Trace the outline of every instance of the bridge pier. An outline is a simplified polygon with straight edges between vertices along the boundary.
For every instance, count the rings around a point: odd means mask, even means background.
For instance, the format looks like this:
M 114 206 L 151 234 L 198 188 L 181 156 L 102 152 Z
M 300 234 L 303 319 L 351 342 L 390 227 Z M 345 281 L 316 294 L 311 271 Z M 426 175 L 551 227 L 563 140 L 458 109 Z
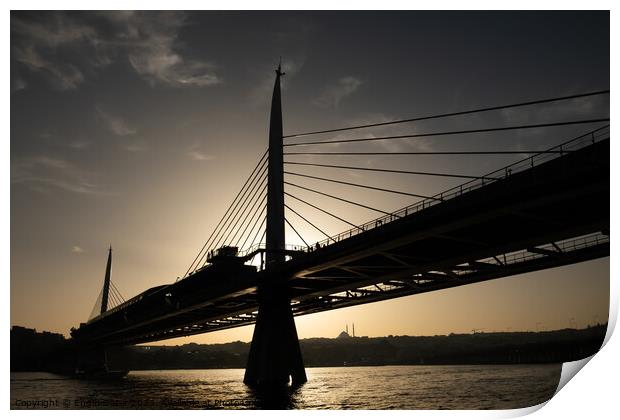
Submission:
M 76 366 L 75 373 L 87 376 L 104 372 L 108 370 L 106 348 L 98 346 L 97 347 L 84 349 L 78 349 L 76 357 Z
M 299 386 L 307 381 L 299 344 L 288 291 L 280 285 L 267 285 L 259 289 L 258 293 L 259 303 L 259 309 L 248 359 L 244 379 L 244 383 L 250 386 L 269 389 L 285 386 L 290 382 L 292 386 Z
M 123 348 L 118 346 L 92 345 L 83 346 L 78 342 L 73 349 L 75 360 L 74 367 L 71 373 L 79 378 L 92 379 L 90 378 L 101 379 L 121 379 L 129 373 L 129 367 L 126 362 L 126 354 L 123 350 Z

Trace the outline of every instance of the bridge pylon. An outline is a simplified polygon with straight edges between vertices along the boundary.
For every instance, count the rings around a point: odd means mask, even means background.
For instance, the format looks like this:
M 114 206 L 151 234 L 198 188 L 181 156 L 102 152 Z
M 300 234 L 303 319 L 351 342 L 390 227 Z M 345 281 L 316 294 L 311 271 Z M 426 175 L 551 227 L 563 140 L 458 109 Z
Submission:
M 244 383 L 251 386 L 266 388 L 285 386 L 290 382 L 294 387 L 307 381 L 291 306 L 290 296 L 287 283 L 277 278 L 270 278 L 258 286 L 258 296 L 259 308 L 246 368 Z M 266 267 L 272 267 L 285 262 L 284 178 L 283 157 L 283 136 L 280 79 L 284 74 L 278 65 L 272 99 L 270 119 L 267 200 L 266 245 Z
M 108 257 L 106 266 L 106 270 L 104 279 L 104 283 L 102 291 L 102 298 L 101 303 L 100 314 L 105 313 L 108 309 L 108 305 L 110 285 L 111 274 L 112 252 L 112 248 L 110 245 L 109 250 Z

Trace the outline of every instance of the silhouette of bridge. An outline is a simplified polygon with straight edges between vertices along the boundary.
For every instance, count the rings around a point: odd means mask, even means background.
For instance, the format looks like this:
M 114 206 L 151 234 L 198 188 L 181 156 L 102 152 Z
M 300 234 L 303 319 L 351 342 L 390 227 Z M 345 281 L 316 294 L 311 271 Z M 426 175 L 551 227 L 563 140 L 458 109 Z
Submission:
M 110 278 L 112 252 L 110 248 L 103 289 L 90 320 L 71 330 L 74 341 L 85 348 L 142 343 L 220 330 L 256 323 L 244 381 L 250 385 L 267 386 L 306 382 L 293 316 L 297 316 L 438 290 L 609 256 L 609 118 L 601 118 L 378 137 L 284 143 L 284 139 L 459 116 L 565 101 L 610 93 L 603 91 L 387 122 L 283 136 L 280 86 L 281 70 L 277 69 L 272 101 L 269 146 L 181 280 L 149 289 L 125 301 Z M 399 140 L 397 139 L 528 129 L 596 123 L 606 124 L 546 150 L 526 150 L 423 152 L 285 152 L 285 148 L 330 144 Z M 468 175 L 285 161 L 284 156 L 304 155 L 516 155 L 523 159 L 485 175 Z M 393 189 L 389 186 L 372 186 L 284 170 L 284 165 L 460 178 L 469 181 L 431 196 Z M 377 204 L 366 204 L 296 183 L 302 178 L 410 197 L 416 203 L 394 211 L 381 210 Z M 301 190 L 382 214 L 379 218 L 358 225 L 294 194 Z M 329 234 L 292 205 L 297 202 L 352 226 L 348 231 Z M 308 244 L 285 216 L 287 210 L 326 237 L 314 245 Z M 284 226 L 288 225 L 306 246 L 286 246 Z

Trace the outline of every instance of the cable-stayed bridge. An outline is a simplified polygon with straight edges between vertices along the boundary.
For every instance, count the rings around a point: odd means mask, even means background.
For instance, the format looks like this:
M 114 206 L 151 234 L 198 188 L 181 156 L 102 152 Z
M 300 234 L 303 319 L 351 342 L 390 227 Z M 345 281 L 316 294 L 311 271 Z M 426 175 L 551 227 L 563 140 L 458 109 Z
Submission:
M 374 127 L 453 118 L 501 110 L 569 102 L 609 94 L 603 91 L 407 119 L 283 136 L 280 79 L 283 74 L 278 67 L 272 100 L 269 146 L 183 277 L 174 283 L 157 286 L 125 301 L 110 279 L 111 249 L 102 292 L 90 320 L 71 332 L 75 342 L 87 348 L 142 343 L 224 329 L 256 323 L 245 379 L 251 385 L 299 384 L 306 381 L 293 316 L 302 315 L 437 290 L 609 256 L 609 117 L 447 130 L 385 136 L 340 138 L 306 141 L 309 136 L 363 130 Z M 356 144 L 481 133 L 546 129 L 550 127 L 591 126 L 598 123 L 598 128 L 585 130 L 555 147 L 535 150 L 379 151 L 333 149 L 329 145 Z M 448 169 L 429 171 L 325 163 L 324 156 L 391 156 L 395 155 L 516 156 L 515 162 L 486 174 L 455 174 Z M 337 170 L 466 180 L 448 189 L 431 195 L 380 184 L 372 185 L 332 178 L 325 174 Z M 396 210 L 384 209 L 381 202 L 361 202 L 328 189 L 333 184 L 406 198 L 414 203 Z M 337 213 L 324 205 L 331 200 L 378 214 L 377 218 L 361 224 L 352 222 L 348 214 Z M 349 230 L 335 234 L 308 217 L 308 208 L 350 226 Z M 318 242 L 304 240 L 299 222 L 325 237 Z M 286 245 L 286 225 L 303 245 Z M 322 157 L 318 160 L 298 160 L 302 155 Z M 315 169 L 314 173 L 298 172 L 298 168 Z M 312 202 L 310 197 L 321 197 L 321 202 Z

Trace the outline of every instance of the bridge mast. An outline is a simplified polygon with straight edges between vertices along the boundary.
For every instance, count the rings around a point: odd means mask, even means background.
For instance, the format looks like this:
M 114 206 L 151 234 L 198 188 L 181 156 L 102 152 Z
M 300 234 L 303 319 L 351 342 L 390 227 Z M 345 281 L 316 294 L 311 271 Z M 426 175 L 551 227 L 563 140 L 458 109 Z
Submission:
M 280 79 L 285 73 L 281 71 L 281 64 L 276 71 L 276 76 L 272 98 L 270 120 L 268 166 L 267 209 L 266 232 L 266 267 L 285 261 L 284 249 L 285 245 L 284 195 L 283 170 L 283 136 Z
M 105 275 L 103 289 L 101 305 L 101 313 L 107 312 L 108 307 L 108 300 L 110 284 L 111 271 L 112 253 L 112 249 L 110 245 Z
M 285 253 L 283 159 L 283 141 L 280 78 L 284 75 L 279 64 L 276 73 L 276 78 L 273 93 L 270 120 L 268 174 L 266 244 L 266 267 L 272 274 L 258 282 L 258 312 L 243 382 L 250 386 L 271 389 L 287 385 L 290 381 L 293 386 L 301 385 L 307 381 L 292 311 L 288 279 L 280 274 L 275 266 L 285 261 Z

